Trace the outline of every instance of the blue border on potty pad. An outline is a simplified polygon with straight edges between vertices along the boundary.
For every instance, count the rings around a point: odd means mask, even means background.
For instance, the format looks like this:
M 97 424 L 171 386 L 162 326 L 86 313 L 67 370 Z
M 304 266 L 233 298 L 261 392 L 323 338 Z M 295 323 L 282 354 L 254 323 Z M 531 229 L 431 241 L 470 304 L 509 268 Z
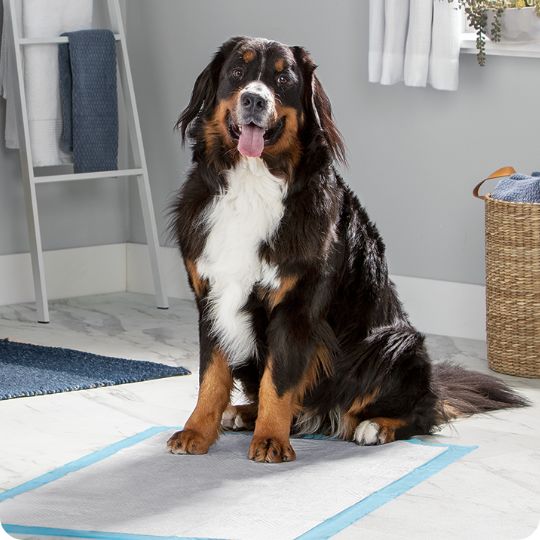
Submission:
M 376 509 L 398 497 L 477 448 L 477 446 L 466 446 L 432 443 L 417 439 L 412 439 L 405 442 L 419 445 L 445 447 L 445 451 L 398 479 L 317 525 L 297 538 L 297 540 L 320 540 L 329 538 L 361 519 Z M 131 447 L 153 436 L 166 431 L 180 429 L 176 426 L 154 426 L 62 466 L 54 470 L 6 491 L 0 493 L 0 503 L 26 492 L 33 490 L 105 459 L 126 448 Z M 86 538 L 100 540 L 211 540 L 202 538 L 192 539 L 187 537 L 143 535 L 122 533 L 65 529 L 9 524 L 1 524 L 6 533 L 25 535 L 49 536 L 71 538 Z M 307 437 L 311 438 L 325 438 L 323 437 Z

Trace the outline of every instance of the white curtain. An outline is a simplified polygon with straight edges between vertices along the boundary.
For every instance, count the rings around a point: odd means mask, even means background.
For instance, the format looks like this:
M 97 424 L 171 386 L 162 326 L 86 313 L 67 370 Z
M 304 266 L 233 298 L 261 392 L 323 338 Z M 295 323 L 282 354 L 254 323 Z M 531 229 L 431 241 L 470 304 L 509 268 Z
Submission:
M 457 0 L 451 3 L 446 0 L 370 0 L 369 11 L 369 82 L 390 85 L 403 81 L 407 86 L 423 87 L 429 83 L 432 87 L 441 90 L 456 90 L 458 86 L 460 39 L 463 28 L 463 12 L 459 8 Z

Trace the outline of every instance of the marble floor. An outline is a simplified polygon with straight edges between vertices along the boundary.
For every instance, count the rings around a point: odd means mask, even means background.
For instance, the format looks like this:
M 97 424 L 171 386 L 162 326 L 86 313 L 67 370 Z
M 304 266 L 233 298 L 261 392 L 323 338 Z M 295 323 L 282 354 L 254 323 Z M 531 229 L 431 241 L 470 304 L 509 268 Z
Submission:
M 112 356 L 153 360 L 190 369 L 194 375 L 83 391 L 0 401 L 0 492 L 15 486 L 88 453 L 154 425 L 183 424 L 194 405 L 197 389 L 197 340 L 195 307 L 190 301 L 175 300 L 168 311 L 154 309 L 150 296 L 122 293 L 51 302 L 52 322 L 48 325 L 36 324 L 32 304 L 0 307 L 0 337 L 39 344 L 69 347 Z M 335 537 L 341 539 L 368 537 L 372 540 L 411 539 L 433 539 L 516 540 L 528 537 L 537 526 L 540 518 L 540 381 L 502 376 L 531 400 L 534 405 L 524 409 L 498 412 L 458 421 L 444 428 L 430 440 L 454 444 L 478 445 L 478 449 L 397 499 L 376 510 Z M 428 336 L 428 347 L 435 360 L 451 359 L 472 368 L 487 372 L 485 343 L 439 336 Z

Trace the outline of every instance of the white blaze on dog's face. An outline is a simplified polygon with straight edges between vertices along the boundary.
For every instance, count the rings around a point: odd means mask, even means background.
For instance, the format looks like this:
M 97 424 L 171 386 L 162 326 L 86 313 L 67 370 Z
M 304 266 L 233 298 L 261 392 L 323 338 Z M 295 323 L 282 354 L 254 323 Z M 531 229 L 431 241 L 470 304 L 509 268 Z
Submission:
M 260 157 L 264 149 L 264 137 L 265 133 L 273 124 L 277 117 L 274 92 L 270 90 L 266 84 L 260 81 L 251 81 L 240 92 L 237 100 L 236 109 L 232 112 L 232 116 L 234 123 L 238 128 L 239 133 L 238 140 L 238 149 L 240 153 L 246 157 Z

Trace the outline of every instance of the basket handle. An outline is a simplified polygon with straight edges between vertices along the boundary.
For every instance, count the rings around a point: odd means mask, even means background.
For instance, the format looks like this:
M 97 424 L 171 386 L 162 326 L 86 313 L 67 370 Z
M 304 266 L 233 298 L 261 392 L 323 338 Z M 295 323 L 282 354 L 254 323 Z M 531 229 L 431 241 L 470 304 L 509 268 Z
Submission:
M 473 196 L 480 199 L 485 200 L 486 196 L 481 194 L 480 196 L 479 191 L 482 185 L 488 180 L 512 175 L 516 172 L 514 168 L 510 166 L 506 166 L 499 169 L 494 172 L 489 176 L 476 185 L 473 191 Z

